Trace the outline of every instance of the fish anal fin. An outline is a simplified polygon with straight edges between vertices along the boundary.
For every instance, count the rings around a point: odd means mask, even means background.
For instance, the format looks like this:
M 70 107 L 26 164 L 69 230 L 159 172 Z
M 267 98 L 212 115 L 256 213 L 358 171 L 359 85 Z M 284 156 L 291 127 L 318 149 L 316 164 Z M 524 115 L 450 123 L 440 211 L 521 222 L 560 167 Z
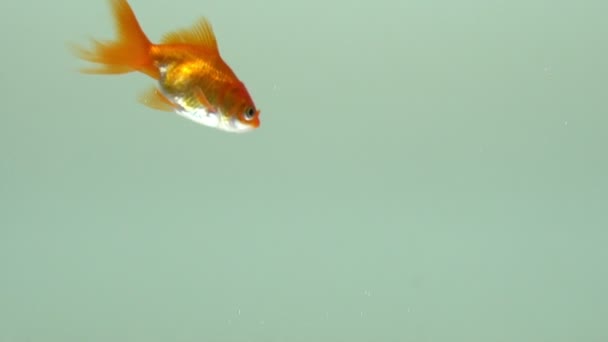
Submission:
M 168 99 L 155 87 L 152 87 L 141 93 L 138 99 L 139 102 L 151 108 L 162 111 L 170 112 L 174 112 L 178 107 Z
M 214 51 L 218 51 L 217 42 L 212 27 L 209 21 L 204 18 L 200 18 L 194 25 L 189 28 L 175 31 L 165 34 L 161 42 L 164 44 L 192 44 L 201 46 Z

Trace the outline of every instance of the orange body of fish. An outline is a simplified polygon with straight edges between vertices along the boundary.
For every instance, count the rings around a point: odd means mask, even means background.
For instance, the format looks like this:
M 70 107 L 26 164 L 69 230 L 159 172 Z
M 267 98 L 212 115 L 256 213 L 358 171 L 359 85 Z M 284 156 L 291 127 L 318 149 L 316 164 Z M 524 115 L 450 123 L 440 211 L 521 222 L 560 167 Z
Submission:
M 74 46 L 74 52 L 82 59 L 98 64 L 97 68 L 83 69 L 84 73 L 101 74 L 121 74 L 131 72 L 141 72 L 157 80 L 157 85 L 141 94 L 139 101 L 152 108 L 164 111 L 174 112 L 197 123 L 230 132 L 246 132 L 259 127 L 260 123 L 259 116 L 260 112 L 255 106 L 247 89 L 221 57 L 211 24 L 202 17 L 192 28 L 179 30 L 165 35 L 160 44 L 152 44 L 141 28 L 131 8 L 126 0 L 110 0 L 111 6 L 117 29 L 118 37 L 116 41 L 108 42 L 94 41 L 91 49 Z

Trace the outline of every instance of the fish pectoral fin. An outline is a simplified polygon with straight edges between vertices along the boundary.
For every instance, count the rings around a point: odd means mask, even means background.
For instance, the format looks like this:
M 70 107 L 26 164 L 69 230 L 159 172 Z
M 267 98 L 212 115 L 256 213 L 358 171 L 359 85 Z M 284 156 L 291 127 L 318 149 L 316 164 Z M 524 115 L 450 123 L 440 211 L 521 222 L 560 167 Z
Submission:
M 162 111 L 170 112 L 174 112 L 178 107 L 168 99 L 155 87 L 151 87 L 144 92 L 142 92 L 138 98 L 139 102 L 151 108 Z
M 195 95 L 198 101 L 206 108 L 208 112 L 211 112 L 216 113 L 217 111 L 215 107 L 211 105 L 211 104 L 208 99 L 204 93 L 200 88 L 196 88 L 195 91 Z

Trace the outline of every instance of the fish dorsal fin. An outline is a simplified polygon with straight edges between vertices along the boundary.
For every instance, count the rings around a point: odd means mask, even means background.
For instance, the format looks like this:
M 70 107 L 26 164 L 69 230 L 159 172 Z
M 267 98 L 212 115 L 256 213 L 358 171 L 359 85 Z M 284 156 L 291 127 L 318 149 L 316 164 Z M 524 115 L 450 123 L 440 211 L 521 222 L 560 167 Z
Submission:
M 175 31 L 165 34 L 162 40 L 162 43 L 167 44 L 192 44 L 201 46 L 216 51 L 218 50 L 215 36 L 211 24 L 204 18 L 200 18 L 192 27 Z

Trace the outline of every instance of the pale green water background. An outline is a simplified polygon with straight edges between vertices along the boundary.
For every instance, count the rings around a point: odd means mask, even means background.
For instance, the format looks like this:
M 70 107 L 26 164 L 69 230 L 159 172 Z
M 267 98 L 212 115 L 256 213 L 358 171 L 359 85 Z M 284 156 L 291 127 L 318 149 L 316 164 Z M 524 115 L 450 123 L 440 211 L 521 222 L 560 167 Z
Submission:
M 94 77 L 73 72 L 83 64 L 70 55 L 64 43 L 114 36 L 106 1 L 57 0 L 28 2 L 8 1 L 1 4 L 0 139 L 0 342 L 355 341 L 608 341 L 608 173 L 607 151 L 608 2 L 604 1 L 298 1 L 131 1 L 144 29 L 153 40 L 204 15 L 213 23 L 223 56 L 247 85 L 262 113 L 262 128 L 250 134 L 234 135 L 199 126 L 177 116 L 148 109 L 134 99 L 152 81 L 141 75 Z

